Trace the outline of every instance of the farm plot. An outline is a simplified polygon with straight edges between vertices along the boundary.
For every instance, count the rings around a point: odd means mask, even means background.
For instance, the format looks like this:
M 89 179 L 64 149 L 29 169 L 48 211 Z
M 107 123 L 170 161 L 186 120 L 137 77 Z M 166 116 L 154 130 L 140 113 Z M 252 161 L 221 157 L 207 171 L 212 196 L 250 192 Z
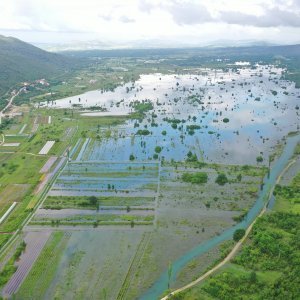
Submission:
M 66 238 L 64 233 L 60 232 L 53 233 L 33 268 L 17 293 L 16 299 L 116 299 L 123 282 L 134 258 L 134 255 L 144 235 L 143 230 L 134 230 L 128 229 L 118 230 L 108 229 L 103 231 L 80 231 L 74 232 Z
M 56 162 L 57 158 L 56 156 L 53 156 L 49 158 L 45 164 L 41 169 L 39 172 L 40 173 L 45 173 L 49 172 L 49 171 L 55 162 Z
M 79 192 L 81 196 L 87 191 L 98 193 L 97 196 L 101 193 L 105 196 L 110 195 L 117 195 L 121 193 L 141 192 L 144 196 L 146 192 L 150 197 L 155 195 L 157 191 L 158 175 L 158 163 L 112 163 L 90 162 L 84 162 L 80 163 L 72 162 L 67 165 L 52 188 L 49 194 L 51 196 L 51 194 L 65 196 L 72 195 L 72 191 Z
M 39 255 L 47 241 L 50 235 L 50 232 L 29 232 L 25 234 L 24 240 L 26 244 L 26 249 L 24 253 L 20 257 L 17 263 L 16 262 L 17 267 L 16 271 L 4 288 L 2 293 L 4 297 L 11 297 L 18 289 L 28 273 L 32 267 L 35 261 Z
M 16 295 L 15 294 L 15 299 L 41 299 L 48 287 L 49 281 L 53 280 L 53 277 L 56 272 L 62 253 L 65 248 L 70 237 L 69 233 L 58 232 L 54 232 L 50 237 L 41 253 L 30 271 L 28 275 L 25 279 Z
M 139 209 L 153 209 L 155 197 L 138 197 L 124 196 L 120 197 L 112 196 L 108 196 L 106 197 L 97 197 L 99 208 L 104 209 L 107 207 L 124 208 L 128 206 L 132 209 L 138 208 Z M 87 196 L 48 196 L 43 204 L 43 208 L 48 209 L 65 209 L 70 208 L 91 209 L 95 209 L 94 203 L 91 203 L 91 198 Z
M 20 143 L 5 143 L 1 145 L 4 147 L 16 147 L 20 146 Z
M 158 164 L 146 162 L 142 163 L 128 163 L 76 162 L 72 162 L 67 164 L 63 171 L 57 179 L 43 204 L 42 208 L 38 210 L 31 222 L 32 225 L 72 225 L 76 224 L 85 225 L 95 225 L 93 226 L 114 224 L 147 225 L 153 223 L 155 216 L 155 197 L 157 196 L 158 180 Z
M 40 155 L 44 155 L 48 154 L 48 153 L 55 143 L 55 141 L 47 141 L 46 143 L 40 151 L 39 153 Z
M 0 189 L 0 217 L 7 211 L 14 201 L 15 202 L 20 202 L 25 194 L 26 194 L 30 186 L 31 185 L 25 184 L 10 184 L 3 187 L 5 188 Z

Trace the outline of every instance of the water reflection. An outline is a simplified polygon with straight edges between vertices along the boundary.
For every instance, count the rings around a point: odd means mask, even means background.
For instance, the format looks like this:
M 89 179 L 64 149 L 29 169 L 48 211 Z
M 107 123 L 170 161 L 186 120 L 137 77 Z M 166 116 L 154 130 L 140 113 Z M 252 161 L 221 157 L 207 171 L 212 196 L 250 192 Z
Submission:
M 131 154 L 138 160 L 146 160 L 153 159 L 155 146 L 162 146 L 161 156 L 166 159 L 184 160 L 188 151 L 195 152 L 199 158 L 209 161 L 228 163 L 255 163 L 257 155 L 262 155 L 266 159 L 277 142 L 290 131 L 296 131 L 299 124 L 299 112 L 296 108 L 299 102 L 300 94 L 292 82 L 281 80 L 282 69 L 271 66 L 258 65 L 254 67 L 244 67 L 236 71 L 231 70 L 227 72 L 206 69 L 192 75 L 168 75 L 156 74 L 144 75 L 135 83 L 129 83 L 119 87 L 114 92 L 92 91 L 84 94 L 55 101 L 54 103 L 42 103 L 48 107 L 67 108 L 75 104 L 86 108 L 97 105 L 111 115 L 117 115 L 131 113 L 133 109 L 130 103 L 137 101 L 150 100 L 155 108 L 149 112 L 142 122 L 130 121 L 118 128 L 117 138 L 103 139 L 99 142 L 91 143 L 83 155 L 83 160 L 128 160 Z M 146 129 L 150 131 L 150 135 L 144 136 L 136 136 L 137 129 Z M 175 119 L 180 121 L 175 128 L 170 121 Z M 196 125 L 201 127 L 190 131 L 189 125 Z

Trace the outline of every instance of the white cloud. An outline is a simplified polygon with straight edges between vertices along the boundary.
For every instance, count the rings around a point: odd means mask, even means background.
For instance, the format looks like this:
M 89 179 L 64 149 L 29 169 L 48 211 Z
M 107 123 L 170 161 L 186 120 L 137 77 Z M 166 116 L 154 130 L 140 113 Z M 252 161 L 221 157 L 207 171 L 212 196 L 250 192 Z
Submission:
M 259 39 L 276 42 L 300 42 L 300 0 L 294 0 L 148 0 L 87 0 L 83 1 L 65 0 L 1 0 L 0 5 L 1 16 L 0 21 L 0 33 L 15 30 L 30 32 L 40 32 L 40 31 L 56 33 L 58 37 L 63 33 L 69 32 L 71 39 L 86 40 L 87 36 L 96 39 L 119 41 L 129 41 L 144 39 L 154 39 L 169 40 L 175 43 L 197 43 L 222 39 Z M 26 39 L 31 42 L 36 38 L 32 33 L 32 40 Z M 47 34 L 44 34 L 44 39 L 47 40 Z M 23 36 L 29 37 L 29 33 Z M 56 37 L 52 34 L 53 40 Z

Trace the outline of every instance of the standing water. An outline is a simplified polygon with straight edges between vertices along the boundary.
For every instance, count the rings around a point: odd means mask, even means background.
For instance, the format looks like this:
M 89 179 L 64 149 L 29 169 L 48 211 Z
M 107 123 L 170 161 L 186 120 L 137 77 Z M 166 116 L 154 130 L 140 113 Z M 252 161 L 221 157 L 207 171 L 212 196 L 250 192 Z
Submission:
M 273 166 L 270 172 L 270 176 L 264 178 L 264 187 L 260 192 L 254 206 L 249 211 L 245 219 L 241 222 L 217 236 L 205 242 L 200 244 L 182 256 L 172 264 L 172 275 L 170 283 L 174 282 L 179 272 L 193 259 L 202 255 L 226 240 L 231 239 L 235 230 L 241 228 L 246 228 L 250 225 L 260 212 L 265 204 L 266 198 L 267 200 L 271 189 L 276 183 L 277 178 L 284 169 L 288 162 L 292 157 L 297 143 L 300 142 L 300 134 L 295 136 L 289 137 L 281 155 Z M 146 293 L 140 297 L 141 300 L 148 300 L 158 299 L 168 287 L 168 271 L 166 270 Z

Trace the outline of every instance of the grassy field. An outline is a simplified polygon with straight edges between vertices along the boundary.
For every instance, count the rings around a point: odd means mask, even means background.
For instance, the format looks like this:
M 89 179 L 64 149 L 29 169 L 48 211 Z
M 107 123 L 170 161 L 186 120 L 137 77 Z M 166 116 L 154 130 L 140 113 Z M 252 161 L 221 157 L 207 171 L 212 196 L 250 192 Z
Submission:
M 91 209 L 95 209 L 95 205 L 91 204 L 90 197 L 84 196 L 48 196 L 43 203 L 43 208 L 48 209 L 61 209 L 72 208 Z M 153 197 L 97 197 L 97 202 L 99 206 L 122 206 L 126 208 L 128 205 L 129 207 L 136 206 L 149 206 L 153 205 L 154 199 Z
M 71 235 L 66 233 L 60 232 L 54 232 L 49 239 L 33 267 L 26 278 L 16 296 L 16 299 L 41 299 L 47 290 L 48 286 L 48 282 L 52 279 L 57 270 L 58 265 L 61 258 L 62 253 L 65 248 L 68 241 Z

